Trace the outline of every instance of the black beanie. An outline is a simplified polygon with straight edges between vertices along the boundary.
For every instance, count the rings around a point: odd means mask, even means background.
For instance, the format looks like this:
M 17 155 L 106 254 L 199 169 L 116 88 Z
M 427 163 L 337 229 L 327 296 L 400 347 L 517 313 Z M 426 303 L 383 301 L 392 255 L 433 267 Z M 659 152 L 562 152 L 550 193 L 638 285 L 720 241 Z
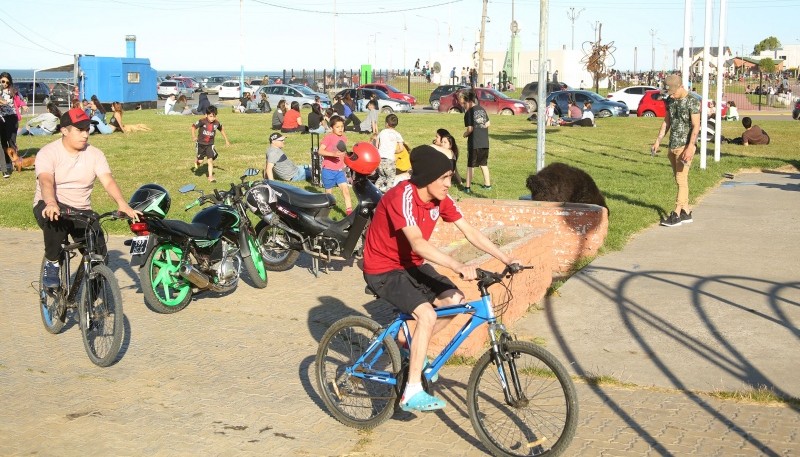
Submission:
M 436 180 L 447 172 L 453 170 L 453 163 L 446 155 L 433 147 L 429 145 L 422 145 L 414 148 L 410 153 L 411 169 L 412 169 L 410 181 L 417 187 L 424 187 Z

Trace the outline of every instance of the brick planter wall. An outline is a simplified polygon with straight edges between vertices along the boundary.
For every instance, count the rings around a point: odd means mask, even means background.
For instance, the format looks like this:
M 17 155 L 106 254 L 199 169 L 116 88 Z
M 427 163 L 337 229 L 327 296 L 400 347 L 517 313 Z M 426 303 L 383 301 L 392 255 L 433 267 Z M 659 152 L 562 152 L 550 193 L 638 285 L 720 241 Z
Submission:
M 562 276 L 568 272 L 573 264 L 582 257 L 590 257 L 596 255 L 607 234 L 608 226 L 607 210 L 600 206 L 588 204 L 544 202 L 526 200 L 499 200 L 468 198 L 457 203 L 470 224 L 480 229 L 501 225 L 512 226 L 523 226 L 548 229 L 554 233 L 552 246 L 555 263 L 553 273 L 555 277 Z M 444 246 L 457 239 L 463 239 L 461 232 L 452 224 L 439 224 L 434 232 L 431 242 L 438 246 Z
M 498 230 L 514 237 L 521 235 L 518 239 L 500 246 L 503 252 L 512 252 L 516 258 L 527 265 L 534 265 L 534 269 L 523 271 L 515 276 L 512 287 L 513 298 L 501 320 L 508 326 L 523 316 L 531 304 L 538 302 L 543 298 L 552 280 L 552 271 L 555 266 L 555 259 L 553 255 L 553 232 L 549 229 L 499 225 L 481 230 L 487 235 Z M 474 331 L 462 346 L 456 351 L 459 355 L 476 357 L 483 353 L 488 336 L 485 326 Z M 450 325 L 432 339 L 429 349 L 431 354 L 438 354 L 467 320 L 468 316 L 457 316 Z M 453 271 L 437 266 L 437 270 L 452 280 L 465 294 L 468 301 L 479 298 L 479 292 L 474 282 L 463 281 Z M 500 271 L 505 267 L 502 263 L 487 254 L 466 262 L 488 271 Z M 442 243 L 441 237 L 434 243 L 444 251 L 451 254 L 458 250 L 471 246 L 462 237 L 451 236 L 449 243 Z M 505 290 L 498 284 L 491 288 L 493 303 L 499 303 L 505 295 Z M 453 224 L 439 224 L 438 230 Z M 476 221 L 473 216 L 467 220 Z

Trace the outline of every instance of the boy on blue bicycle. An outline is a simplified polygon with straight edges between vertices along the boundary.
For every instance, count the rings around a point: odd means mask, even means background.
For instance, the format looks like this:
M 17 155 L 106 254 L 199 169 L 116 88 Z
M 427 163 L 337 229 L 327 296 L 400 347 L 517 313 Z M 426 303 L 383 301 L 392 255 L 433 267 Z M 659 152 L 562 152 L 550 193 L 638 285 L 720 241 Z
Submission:
M 446 402 L 423 391 L 421 380 L 424 362 L 431 337 L 447 325 L 450 319 L 437 320 L 434 307 L 452 305 L 464 302 L 464 294 L 447 278 L 439 273 L 426 261 L 449 268 L 467 280 L 476 280 L 476 268 L 464 264 L 437 249 L 429 240 L 439 218 L 455 224 L 471 244 L 506 264 L 520 263 L 503 253 L 482 233 L 467 222 L 453 200 L 448 196 L 454 164 L 446 155 L 432 146 L 426 145 L 414 148 L 411 153 L 411 178 L 390 189 L 381 199 L 367 233 L 364 251 L 364 278 L 370 288 L 380 297 L 404 312 L 413 315 L 416 321 L 410 348 L 408 381 L 400 403 L 401 408 L 406 411 L 429 411 L 445 408 Z

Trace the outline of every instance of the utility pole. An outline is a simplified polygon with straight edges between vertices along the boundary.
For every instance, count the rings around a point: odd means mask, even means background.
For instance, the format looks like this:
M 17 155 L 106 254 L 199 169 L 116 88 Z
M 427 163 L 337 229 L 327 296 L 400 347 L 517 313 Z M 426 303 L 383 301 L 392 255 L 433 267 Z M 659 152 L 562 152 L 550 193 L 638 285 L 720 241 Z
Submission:
M 483 76 L 484 66 L 484 55 L 485 33 L 486 22 L 487 16 L 488 0 L 483 0 L 482 18 L 481 21 L 480 37 L 479 44 L 480 42 L 478 69 L 478 83 L 480 86 L 483 82 L 484 74 Z
M 568 17 L 572 24 L 572 32 L 571 49 L 574 50 L 574 39 L 575 25 L 575 21 L 579 16 L 581 12 L 585 10 L 585 8 L 582 8 L 576 12 L 574 7 L 570 7 L 567 13 Z
M 590 23 L 591 26 L 594 32 L 594 36 L 595 42 L 599 42 L 598 35 L 597 31 L 598 32 L 600 25 L 599 21 L 595 21 L 594 25 Z
M 657 32 L 658 31 L 654 29 L 650 29 L 649 33 L 651 36 L 651 55 L 652 53 L 651 60 L 651 72 L 654 72 L 655 58 L 654 38 Z

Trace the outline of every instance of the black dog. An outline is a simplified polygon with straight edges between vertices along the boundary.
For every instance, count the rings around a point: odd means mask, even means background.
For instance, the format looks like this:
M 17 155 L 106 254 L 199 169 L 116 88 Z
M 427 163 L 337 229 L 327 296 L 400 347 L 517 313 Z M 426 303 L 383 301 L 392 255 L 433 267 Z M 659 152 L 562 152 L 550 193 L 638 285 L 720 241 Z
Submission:
M 554 163 L 547 166 L 537 173 L 529 176 L 526 182 L 526 186 L 531 192 L 531 199 L 535 201 L 582 203 L 594 204 L 608 208 L 604 197 L 598 188 L 591 176 L 582 170 L 562 163 Z

